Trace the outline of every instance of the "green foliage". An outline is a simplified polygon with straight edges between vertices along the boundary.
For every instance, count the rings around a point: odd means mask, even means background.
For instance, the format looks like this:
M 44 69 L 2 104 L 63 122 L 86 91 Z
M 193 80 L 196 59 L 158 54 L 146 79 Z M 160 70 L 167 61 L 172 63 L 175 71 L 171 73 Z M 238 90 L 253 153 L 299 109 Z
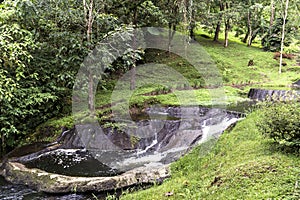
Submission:
M 0 79 L 0 88 L 1 118 L 0 123 L 2 139 L 2 147 L 15 145 L 17 140 L 21 139 L 27 134 L 40 124 L 53 117 L 71 112 L 71 93 L 76 75 L 81 63 L 90 50 L 90 47 L 95 45 L 106 36 L 108 32 L 113 30 L 119 26 L 118 18 L 110 14 L 104 13 L 96 13 L 94 20 L 94 31 L 92 37 L 92 42 L 88 44 L 86 38 L 86 26 L 81 1 L 67 1 L 63 0 L 55 1 L 45 0 L 41 1 L 21 0 L 14 1 L 6 0 L 0 5 Z
M 285 146 L 294 148 L 298 152 L 300 148 L 300 104 L 292 101 L 293 102 L 280 102 L 264 103 L 262 109 L 260 117 L 256 123 L 260 131 L 265 135 L 273 139 L 278 143 Z
M 26 143 L 46 141 L 49 142 L 56 140 L 62 132 L 63 129 L 71 129 L 74 125 L 74 121 L 73 116 L 65 116 L 67 117 L 57 118 L 53 118 L 44 123 L 43 123 L 35 128 L 34 133 L 26 136 L 26 140 L 25 141 Z
M 281 41 L 282 37 L 281 33 L 282 31 L 282 27 L 283 19 L 281 18 L 277 18 L 274 25 L 273 25 L 268 33 L 264 35 L 261 41 L 262 45 L 264 50 L 269 51 L 274 51 L 272 52 L 279 51 L 280 51 Z M 291 23 L 287 22 L 286 27 L 286 34 L 285 38 L 284 43 L 285 46 L 289 46 L 291 44 L 293 36 L 295 35 L 295 29 L 291 26 L 288 25 Z
M 33 68 L 31 64 L 33 59 L 31 52 L 36 48 L 34 37 L 32 33 L 27 30 L 23 29 L 21 25 L 16 22 L 16 19 L 20 13 L 15 4 L 7 0 L 6 4 L 1 7 L 0 22 L 0 96 L 1 111 L 0 124 L 0 132 L 2 136 L 2 147 L 14 145 L 17 139 L 28 131 L 36 126 L 47 118 L 47 113 L 52 109 L 44 106 L 46 103 L 53 102 L 58 98 L 56 96 L 44 90 L 39 84 L 41 78 L 39 70 Z

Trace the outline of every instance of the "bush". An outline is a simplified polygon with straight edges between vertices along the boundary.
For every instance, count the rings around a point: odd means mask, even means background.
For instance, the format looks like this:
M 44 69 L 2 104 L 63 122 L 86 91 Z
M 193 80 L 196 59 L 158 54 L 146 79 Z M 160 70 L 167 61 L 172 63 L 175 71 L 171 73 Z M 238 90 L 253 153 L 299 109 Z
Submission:
M 269 137 L 273 139 L 278 143 L 282 145 L 286 146 L 298 151 L 300 148 L 300 104 L 296 102 L 269 102 L 264 104 L 261 110 L 260 115 L 256 123 L 257 126 L 262 133 Z

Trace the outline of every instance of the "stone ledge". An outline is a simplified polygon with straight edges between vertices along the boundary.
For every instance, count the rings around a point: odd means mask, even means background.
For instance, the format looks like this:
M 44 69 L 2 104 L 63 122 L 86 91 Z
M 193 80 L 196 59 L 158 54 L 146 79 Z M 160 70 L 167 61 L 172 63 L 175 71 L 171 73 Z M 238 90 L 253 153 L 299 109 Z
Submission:
M 60 193 L 81 192 L 85 192 L 94 191 L 99 192 L 112 190 L 140 184 L 144 184 L 153 183 L 166 178 L 170 177 L 170 170 L 169 165 L 167 165 L 156 167 L 141 167 L 131 170 L 120 175 L 115 176 L 111 177 L 75 177 L 49 173 L 39 169 L 32 169 L 26 168 L 23 164 L 16 162 L 6 162 L 4 168 L 0 173 L 8 181 L 15 184 L 23 184 L 28 186 L 39 191 L 50 193 Z

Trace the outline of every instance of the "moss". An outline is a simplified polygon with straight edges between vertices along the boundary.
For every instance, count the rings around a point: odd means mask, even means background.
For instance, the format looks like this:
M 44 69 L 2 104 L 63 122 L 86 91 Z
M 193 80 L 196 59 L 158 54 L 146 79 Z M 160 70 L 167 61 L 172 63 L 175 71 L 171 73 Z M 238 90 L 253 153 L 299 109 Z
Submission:
M 140 140 L 140 138 L 134 135 L 130 135 L 130 141 L 133 149 L 135 147 L 136 145 Z

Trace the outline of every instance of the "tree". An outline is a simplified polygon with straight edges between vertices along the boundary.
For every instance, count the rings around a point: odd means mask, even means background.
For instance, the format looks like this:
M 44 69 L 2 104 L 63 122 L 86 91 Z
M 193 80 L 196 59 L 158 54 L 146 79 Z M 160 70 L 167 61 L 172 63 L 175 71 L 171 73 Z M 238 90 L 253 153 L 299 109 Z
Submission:
M 284 47 L 285 31 L 286 21 L 288 13 L 289 0 L 286 0 L 284 13 L 283 16 L 282 32 L 281 41 L 280 57 L 280 61 L 279 72 L 280 74 L 282 70 L 282 64 L 283 54 L 282 56 Z
M 30 31 L 23 29 L 20 23 L 19 16 L 24 14 L 22 9 L 20 7 L 22 2 L 5 1 L 1 8 L 0 21 L 0 102 L 1 106 L 0 109 L 1 113 L 0 120 L 0 130 L 2 147 L 2 151 L 5 151 L 6 147 L 11 147 L 15 145 L 17 140 L 23 137 L 28 130 L 32 129 L 44 120 L 45 115 L 50 109 L 45 106 L 46 102 L 57 101 L 57 96 L 50 93 L 44 90 L 39 81 L 42 79 L 40 72 L 32 66 L 33 57 L 31 53 L 33 50 L 37 48 L 33 35 Z
M 264 50 L 269 51 L 281 51 L 283 27 L 284 25 L 284 38 L 283 42 L 284 46 L 289 46 L 297 34 L 297 30 L 299 29 L 299 14 L 298 16 L 299 8 L 299 1 L 294 1 L 288 2 L 288 7 L 286 11 L 286 7 L 286 1 L 273 0 L 271 3 L 271 10 L 270 15 L 274 14 L 274 19 L 272 22 L 272 17 L 270 17 L 270 23 L 269 30 L 264 32 L 266 33 L 262 37 L 261 43 Z M 286 15 L 286 19 L 284 20 L 286 12 L 291 14 Z
M 246 43 L 247 41 L 247 46 L 251 46 L 254 39 L 255 39 L 259 32 L 262 32 L 264 28 L 264 24 L 265 22 L 262 16 L 263 16 L 263 11 L 264 7 L 262 4 L 254 2 L 253 1 L 253 4 L 251 0 L 249 1 L 249 5 L 247 9 L 247 32 L 245 37 L 243 41 Z
M 219 10 L 218 15 L 219 15 L 217 23 L 214 34 L 214 38 L 213 41 L 215 41 L 215 42 L 219 40 L 219 34 L 221 30 L 222 19 L 223 17 L 223 13 L 225 9 L 224 3 L 222 1 L 218 1 L 219 5 Z
M 95 16 L 94 15 L 94 0 L 90 0 L 88 3 L 86 0 L 83 0 L 84 20 L 85 18 L 86 26 L 86 36 L 87 40 L 88 48 L 90 51 L 94 48 L 92 44 L 92 29 L 94 21 Z M 89 110 L 91 115 L 94 115 L 95 111 L 94 94 L 94 75 L 91 70 L 90 72 L 89 70 L 88 79 L 88 104 Z

